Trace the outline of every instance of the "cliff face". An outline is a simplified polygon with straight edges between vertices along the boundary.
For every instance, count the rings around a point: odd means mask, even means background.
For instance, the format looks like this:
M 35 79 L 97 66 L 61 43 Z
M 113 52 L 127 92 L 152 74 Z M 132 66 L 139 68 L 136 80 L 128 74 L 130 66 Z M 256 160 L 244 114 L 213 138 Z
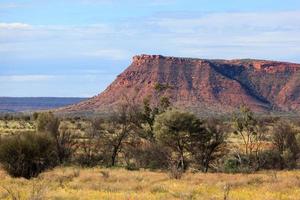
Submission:
M 209 60 L 185 58 L 167 57 L 156 55 L 143 55 L 133 57 L 133 63 L 122 73 L 116 79 L 104 92 L 88 100 L 78 104 L 61 109 L 68 112 L 75 111 L 106 111 L 120 103 L 125 97 L 141 103 L 148 96 L 152 96 L 153 102 L 159 101 L 160 97 L 165 96 L 169 97 L 172 103 L 177 107 L 190 109 L 196 112 L 231 112 L 241 105 L 246 104 L 254 110 L 263 112 L 272 111 L 300 111 L 300 64 L 295 64 L 282 62 L 255 60 Z

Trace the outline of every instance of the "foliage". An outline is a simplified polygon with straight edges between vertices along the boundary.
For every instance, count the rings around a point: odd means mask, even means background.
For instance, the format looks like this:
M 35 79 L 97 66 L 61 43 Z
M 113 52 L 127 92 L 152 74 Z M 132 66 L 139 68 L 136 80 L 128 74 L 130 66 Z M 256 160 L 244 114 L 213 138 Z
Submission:
M 107 148 L 110 148 L 104 145 L 106 144 L 103 142 L 104 138 L 102 138 L 103 123 L 104 123 L 101 118 L 93 118 L 90 122 L 88 127 L 85 131 L 85 136 L 80 142 L 80 144 L 78 141 L 79 146 L 75 160 L 80 166 L 84 166 L 91 167 L 98 165 L 107 163 L 108 161 Z
M 130 136 L 136 136 L 135 134 L 140 128 L 139 124 L 140 119 L 141 121 L 140 112 L 137 111 L 135 107 L 134 107 L 129 104 L 124 104 L 119 107 L 119 108 L 118 112 L 115 112 L 110 118 L 108 122 L 104 124 L 103 134 L 102 134 L 106 144 L 109 148 L 109 152 L 111 156 L 111 161 L 110 165 L 115 167 L 117 159 L 117 158 L 120 152 L 122 151 L 125 141 L 129 139 Z
M 271 149 L 269 150 L 265 150 L 260 154 L 259 159 L 260 165 L 262 170 L 263 169 L 268 169 L 266 170 L 275 169 L 281 169 L 283 168 L 282 163 L 282 159 L 280 153 L 275 149 Z
M 229 173 L 235 173 L 240 172 L 240 163 L 238 159 L 234 158 L 229 158 L 225 161 L 224 166 L 224 172 Z
M 164 112 L 169 108 L 171 104 L 170 103 L 169 98 L 165 97 L 161 97 L 159 104 L 155 106 L 156 105 L 152 106 L 150 104 L 150 97 L 146 97 L 143 102 L 143 106 L 142 117 L 144 126 L 143 127 L 145 131 L 146 135 L 145 134 L 146 139 L 151 139 L 149 140 L 154 141 L 154 132 L 153 128 L 155 119 L 156 116 Z
M 299 156 L 300 151 L 300 147 L 298 143 L 297 142 L 297 133 L 288 121 L 280 121 L 274 126 L 273 131 L 273 135 L 272 140 L 274 145 L 276 149 L 279 153 L 281 158 L 280 163 L 282 168 L 286 167 L 290 168 L 294 168 L 296 164 L 296 162 Z
M 172 89 L 173 87 L 168 84 L 158 83 L 157 82 L 154 86 L 154 89 L 159 92 L 160 92 L 164 91 L 168 89 Z
M 244 106 L 242 106 L 239 113 L 235 113 L 233 117 L 233 124 L 234 134 L 240 136 L 243 142 L 244 148 L 244 153 L 243 151 L 241 155 L 237 155 L 240 157 L 242 156 L 247 158 L 246 161 L 247 163 L 241 163 L 241 165 L 245 165 L 246 164 L 247 167 L 254 168 L 251 170 L 257 170 L 260 168 L 259 157 L 263 149 L 262 148 L 262 144 L 264 139 L 265 127 L 261 124 L 259 120 L 256 119 L 253 112 L 248 107 Z M 236 153 L 240 154 L 239 152 Z
M 204 134 L 205 130 L 201 121 L 194 115 L 190 113 L 184 112 L 177 110 L 170 110 L 157 116 L 155 120 L 154 127 L 155 136 L 159 143 L 168 147 L 172 149 L 176 153 L 177 159 L 175 157 L 178 168 L 186 169 L 186 159 L 185 155 L 187 151 L 190 147 L 191 135 L 199 135 Z
M 14 115 L 8 120 L 0 120 L 1 136 L 5 139 L 11 135 L 17 135 L 38 130 L 52 139 L 59 164 L 78 164 L 82 166 L 123 166 L 129 169 L 136 169 L 167 170 L 171 171 L 175 169 L 182 173 L 188 168 L 192 170 L 235 172 L 252 172 L 262 169 L 294 169 L 299 166 L 300 128 L 297 119 L 282 120 L 278 118 L 254 115 L 249 108 L 242 107 L 240 113 L 235 113 L 232 121 L 227 118 L 199 118 L 192 114 L 171 108 L 169 99 L 163 96 L 158 104 L 152 103 L 150 97 L 144 100 L 144 104 L 140 106 L 133 101 L 128 99 L 122 104 L 110 115 L 76 116 L 76 115 L 60 117 L 50 112 L 40 113 L 35 113 L 36 122 L 28 121 L 25 115 Z
M 43 112 L 38 114 L 36 123 L 38 133 L 39 132 L 44 132 L 45 134 L 49 134 L 54 139 L 58 157 L 60 163 L 67 162 L 70 158 L 72 154 L 75 149 L 74 148 L 76 145 L 76 141 L 73 134 L 66 128 L 68 127 L 61 127 L 60 129 L 61 120 L 55 116 L 52 112 Z
M 43 171 L 49 168 L 54 167 L 57 163 L 57 155 L 53 139 L 44 134 L 28 133 L 20 135 L 8 137 L 1 140 L 0 147 L 0 161 L 6 171 L 11 175 L 15 177 L 23 177 L 28 179 L 36 176 Z
M 202 171 L 207 172 L 209 168 L 211 163 L 219 158 L 221 158 L 227 153 L 226 148 L 226 144 L 225 140 L 226 138 L 225 125 L 220 121 L 216 119 L 210 118 L 204 123 L 205 130 L 202 131 L 202 134 L 199 134 L 199 132 L 197 132 L 191 135 L 190 144 L 191 142 L 191 149 L 190 149 L 192 153 L 195 158 L 195 162 L 201 166 L 202 170 Z
M 60 122 L 58 118 L 56 118 L 52 112 L 41 112 L 43 113 L 39 113 L 37 118 L 36 123 L 37 131 L 40 132 L 46 132 L 51 134 L 55 134 L 58 130 Z
M 150 141 L 143 139 L 136 139 L 134 140 L 129 142 L 126 146 L 124 150 L 124 156 L 126 163 L 127 166 L 131 165 L 130 166 L 136 169 L 145 168 L 153 170 L 156 169 L 167 169 L 169 162 L 168 164 L 169 153 L 166 148 L 160 145 Z
M 240 113 L 234 115 L 233 119 L 234 133 L 237 135 L 241 136 L 244 144 L 244 148 L 245 148 L 244 152 L 248 157 L 248 155 L 252 155 L 253 153 L 257 153 L 259 149 L 256 149 L 260 147 L 256 144 L 260 142 L 261 136 L 260 132 L 258 129 L 258 122 L 255 118 L 253 112 L 248 107 L 242 106 L 240 109 Z

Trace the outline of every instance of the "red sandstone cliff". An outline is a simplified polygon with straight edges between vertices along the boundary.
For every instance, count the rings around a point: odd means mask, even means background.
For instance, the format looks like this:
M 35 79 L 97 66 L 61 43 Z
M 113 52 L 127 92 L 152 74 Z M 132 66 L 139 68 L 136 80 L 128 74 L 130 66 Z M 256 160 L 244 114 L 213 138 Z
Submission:
M 167 96 L 175 106 L 183 108 L 191 109 L 196 112 L 231 112 L 241 105 L 246 104 L 256 111 L 300 111 L 300 64 L 281 62 L 257 60 L 211 60 L 184 58 L 167 57 L 156 55 L 142 55 L 133 57 L 133 62 L 124 72 L 120 74 L 114 82 L 102 93 L 84 102 L 61 109 L 63 111 L 69 112 L 78 111 L 106 111 L 115 106 L 123 100 L 125 96 L 132 98 L 137 102 L 142 102 L 145 97 L 151 95 L 154 102 L 159 100 L 161 96 Z M 156 88 L 161 85 L 162 91 Z

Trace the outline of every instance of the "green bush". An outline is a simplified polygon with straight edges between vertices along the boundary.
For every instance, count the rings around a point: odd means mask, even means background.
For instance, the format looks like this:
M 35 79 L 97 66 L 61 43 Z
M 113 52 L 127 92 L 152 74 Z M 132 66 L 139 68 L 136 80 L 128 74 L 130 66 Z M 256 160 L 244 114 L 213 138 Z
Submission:
M 55 144 L 53 140 L 48 136 L 44 134 L 30 133 L 23 133 L 25 134 L 13 136 L 2 139 L 0 145 L 0 161 L 3 167 L 11 176 L 16 177 L 23 177 L 29 179 L 32 177 L 35 177 L 40 173 L 45 170 L 55 166 L 58 162 Z
M 148 141 L 143 141 L 141 142 L 135 142 L 135 144 L 128 145 L 128 146 L 124 148 L 124 156 L 127 163 L 126 169 L 127 168 L 134 168 L 138 169 L 141 168 L 145 168 L 153 170 L 158 169 L 167 169 L 169 165 L 168 161 L 170 156 L 168 151 L 162 146 L 155 143 L 152 143 Z
M 37 131 L 42 132 L 53 134 L 57 132 L 60 124 L 60 120 L 56 117 L 55 116 L 52 112 L 42 112 L 44 113 L 39 113 L 37 117 L 36 123 L 37 129 Z
M 276 150 L 272 149 L 273 150 L 266 150 L 260 153 L 259 157 L 259 161 L 261 166 L 259 167 L 262 169 L 281 169 L 282 164 L 281 164 L 283 161 L 280 154 L 281 153 Z
M 226 160 L 224 164 L 224 172 L 229 173 L 236 173 L 240 171 L 240 165 L 239 161 L 235 158 L 230 158 Z
M 254 157 L 250 157 L 246 155 L 240 155 L 240 157 L 235 157 L 237 156 L 227 158 L 224 163 L 224 172 L 227 173 L 251 173 L 257 170 L 257 167 L 255 162 L 253 162 Z
M 104 159 L 102 155 L 93 154 L 91 155 L 80 154 L 78 155 L 74 158 L 75 165 L 76 164 L 82 167 L 94 167 L 100 165 L 104 165 L 103 162 Z

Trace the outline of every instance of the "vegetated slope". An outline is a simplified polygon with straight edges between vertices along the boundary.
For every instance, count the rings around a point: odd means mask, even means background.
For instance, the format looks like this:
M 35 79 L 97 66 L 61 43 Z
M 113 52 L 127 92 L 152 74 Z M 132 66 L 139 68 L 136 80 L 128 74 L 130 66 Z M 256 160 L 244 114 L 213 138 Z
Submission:
M 66 112 L 91 111 L 107 111 L 116 106 L 126 98 L 132 99 L 138 103 L 142 103 L 143 99 L 152 95 L 152 103 L 157 103 L 162 96 L 169 97 L 174 106 L 192 110 L 198 113 L 205 113 L 218 112 L 222 113 L 231 112 L 241 105 L 246 104 L 254 110 L 258 112 L 281 111 L 300 111 L 300 65 L 291 63 L 260 60 L 242 59 L 244 60 L 211 60 L 186 58 L 166 57 L 158 55 L 142 55 L 133 57 L 133 62 L 124 72 L 120 74 L 114 82 L 102 93 L 86 101 L 62 109 L 60 110 Z
M 56 108 L 69 105 L 72 104 L 78 103 L 81 101 L 86 100 L 86 98 L 69 98 L 49 97 L 0 97 L 0 112 L 16 112 L 27 111 L 42 110 Z

